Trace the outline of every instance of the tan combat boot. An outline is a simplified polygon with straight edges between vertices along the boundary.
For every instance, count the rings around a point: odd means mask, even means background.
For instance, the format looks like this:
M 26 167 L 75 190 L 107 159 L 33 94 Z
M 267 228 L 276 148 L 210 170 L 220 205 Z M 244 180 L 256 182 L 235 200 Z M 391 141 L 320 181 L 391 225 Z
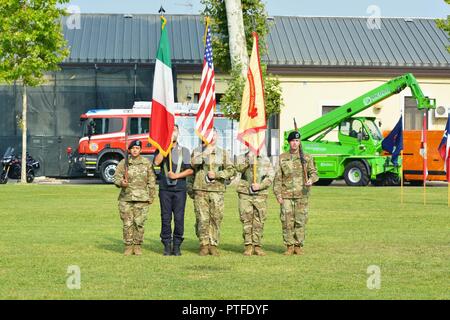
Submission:
M 133 254 L 133 245 L 126 245 L 125 247 L 124 254 L 125 256 L 129 256 Z
M 139 245 L 134 245 L 134 247 L 133 251 L 136 256 L 138 256 L 142 255 L 142 253 L 141 246 Z
M 255 246 L 254 249 L 256 255 L 259 256 L 264 256 L 267 254 L 262 250 L 261 246 Z
M 284 251 L 284 255 L 289 256 L 293 255 L 294 251 L 294 246 L 292 245 L 287 245 L 287 249 L 285 253 Z
M 294 246 L 294 254 L 299 255 L 303 255 L 304 253 L 301 247 L 302 246 Z
M 245 246 L 245 250 L 243 254 L 245 256 L 251 256 L 253 252 L 253 246 L 250 244 L 246 245 Z
M 202 245 L 204 244 L 200 245 L 200 249 L 199 254 L 201 256 L 207 256 L 209 253 L 208 245 Z
M 218 252 L 217 246 L 211 245 L 209 247 L 209 253 L 214 256 L 219 256 L 219 250 Z

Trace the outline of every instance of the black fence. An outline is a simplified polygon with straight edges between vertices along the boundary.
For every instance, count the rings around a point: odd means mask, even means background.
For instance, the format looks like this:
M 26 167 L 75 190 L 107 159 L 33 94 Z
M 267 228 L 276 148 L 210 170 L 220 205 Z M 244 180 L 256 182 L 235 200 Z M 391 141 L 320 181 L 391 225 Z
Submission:
M 78 173 L 69 171 L 66 150 L 68 146 L 76 147 L 80 134 L 79 118 L 82 113 L 95 108 L 115 109 L 130 108 L 135 101 L 151 101 L 154 67 L 134 65 L 124 66 L 104 66 L 91 65 L 70 67 L 66 66 L 57 72 L 48 74 L 46 84 L 33 88 L 27 88 L 28 104 L 28 151 L 30 155 L 42 163 L 38 175 L 61 177 L 78 175 Z M 21 152 L 21 138 L 22 132 L 19 125 L 22 114 L 22 86 L 17 83 L 10 85 L 0 85 L 0 157 L 8 146 L 13 146 L 19 155 Z M 176 75 L 174 75 L 174 86 L 176 89 Z

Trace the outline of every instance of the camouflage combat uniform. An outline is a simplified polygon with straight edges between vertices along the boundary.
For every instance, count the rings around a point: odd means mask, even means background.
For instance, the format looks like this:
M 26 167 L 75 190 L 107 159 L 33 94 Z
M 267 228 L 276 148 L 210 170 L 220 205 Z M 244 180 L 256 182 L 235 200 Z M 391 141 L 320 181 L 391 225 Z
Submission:
M 280 155 L 276 171 L 273 188 L 275 196 L 283 199 L 280 216 L 282 225 L 284 244 L 289 247 L 293 245 L 303 247 L 305 236 L 305 229 L 308 218 L 308 202 L 310 187 L 305 187 L 303 179 L 303 167 L 298 154 L 292 154 L 288 152 Z M 313 158 L 309 155 L 305 154 L 308 176 L 312 183 L 318 181 L 317 169 L 316 169 Z
M 156 191 L 156 178 L 150 162 L 141 156 L 134 159 L 130 157 L 128 171 L 128 187 L 122 188 L 118 198 L 119 202 L 119 210 L 121 219 L 123 222 L 123 237 L 125 245 L 139 245 L 143 242 L 144 236 L 144 224 L 147 218 L 149 205 L 153 202 Z M 114 182 L 117 187 L 121 187 L 121 184 L 124 178 L 125 168 L 125 159 L 118 164 L 114 177 Z
M 218 246 L 220 235 L 220 225 L 223 218 L 224 206 L 224 193 L 226 189 L 225 182 L 234 176 L 235 170 L 227 151 L 215 146 L 212 152 L 209 156 L 202 145 L 192 151 L 191 160 L 191 165 L 194 171 L 194 180 L 192 188 L 194 195 L 194 205 L 196 216 L 196 234 L 199 239 L 201 246 Z M 209 170 L 216 172 L 216 179 L 212 182 L 208 183 L 204 180 Z
M 256 181 L 260 186 L 260 190 L 255 193 L 250 192 L 250 187 L 253 182 L 253 155 L 248 153 L 246 155 L 238 157 L 235 168 L 237 172 L 241 173 L 241 179 L 237 187 L 237 192 L 239 196 L 239 207 L 240 219 L 243 224 L 243 236 L 245 245 L 261 246 L 261 241 L 263 234 L 264 223 L 266 218 L 268 190 L 272 184 L 275 174 L 269 158 L 257 156 L 257 177 Z

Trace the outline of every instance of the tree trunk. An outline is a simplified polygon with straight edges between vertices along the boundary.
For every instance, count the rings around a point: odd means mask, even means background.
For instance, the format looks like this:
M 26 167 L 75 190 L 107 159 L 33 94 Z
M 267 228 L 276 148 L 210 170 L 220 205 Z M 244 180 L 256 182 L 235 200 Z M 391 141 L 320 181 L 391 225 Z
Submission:
M 21 169 L 21 181 L 22 185 L 27 183 L 26 176 L 26 161 L 27 139 L 27 97 L 26 84 L 23 84 L 23 93 L 22 114 L 22 155 L 21 164 L 22 162 Z
M 245 79 L 247 76 L 248 55 L 247 51 L 242 10 L 241 0 L 225 0 L 225 3 L 227 15 L 227 20 L 229 36 L 229 46 L 230 52 L 231 66 L 234 68 L 237 64 L 241 64 L 242 68 L 242 74 Z

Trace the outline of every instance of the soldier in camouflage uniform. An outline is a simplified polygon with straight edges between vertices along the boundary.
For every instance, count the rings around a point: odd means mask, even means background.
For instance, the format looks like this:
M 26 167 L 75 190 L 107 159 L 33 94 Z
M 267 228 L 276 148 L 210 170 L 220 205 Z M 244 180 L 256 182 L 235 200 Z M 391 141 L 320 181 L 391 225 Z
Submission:
M 304 181 L 303 174 L 303 166 L 301 162 L 299 154 L 300 136 L 298 132 L 294 131 L 289 134 L 288 139 L 290 146 L 290 152 L 284 153 L 280 155 L 278 164 L 276 170 L 273 189 L 276 197 L 281 207 L 281 212 L 280 216 L 282 225 L 284 244 L 288 247 L 284 255 L 290 255 L 294 254 L 301 255 L 305 237 L 305 230 L 308 217 L 308 201 L 310 189 L 313 183 L 318 181 L 318 177 L 313 158 L 308 154 L 304 154 L 307 168 L 307 181 Z
M 196 217 L 196 233 L 200 243 L 200 250 L 199 255 L 204 256 L 210 254 L 215 256 L 219 255 L 217 248 L 220 236 L 220 225 L 223 218 L 224 206 L 224 193 L 226 189 L 225 182 L 235 175 L 235 170 L 227 151 L 216 146 L 217 136 L 217 132 L 214 128 L 214 136 L 212 141 L 208 146 L 202 145 L 193 150 L 191 157 L 191 165 L 194 171 L 194 180 L 192 188 L 194 195 L 194 205 Z
M 255 161 L 255 156 L 248 151 L 245 155 L 238 157 L 235 167 L 237 172 L 241 173 L 241 179 L 237 187 L 237 192 L 239 196 L 239 207 L 240 219 L 243 224 L 243 234 L 245 249 L 243 254 L 250 257 L 253 253 L 259 256 L 264 256 L 265 252 L 261 248 L 261 241 L 263 234 L 264 223 L 266 218 L 268 190 L 273 181 L 274 175 L 274 171 L 269 158 L 265 156 L 258 156 L 256 162 L 256 183 L 254 183 L 254 170 L 253 165 Z
M 114 177 L 114 184 L 121 189 L 119 196 L 119 210 L 121 219 L 123 222 L 123 236 L 125 247 L 124 255 L 128 256 L 132 254 L 138 255 L 142 255 L 141 245 L 144 238 L 144 224 L 147 218 L 149 205 L 153 202 L 156 191 L 156 178 L 151 163 L 140 155 L 142 145 L 139 139 L 131 142 L 128 149 L 132 156 L 128 161 L 128 175 L 125 174 L 125 159 L 121 160 L 118 165 Z

